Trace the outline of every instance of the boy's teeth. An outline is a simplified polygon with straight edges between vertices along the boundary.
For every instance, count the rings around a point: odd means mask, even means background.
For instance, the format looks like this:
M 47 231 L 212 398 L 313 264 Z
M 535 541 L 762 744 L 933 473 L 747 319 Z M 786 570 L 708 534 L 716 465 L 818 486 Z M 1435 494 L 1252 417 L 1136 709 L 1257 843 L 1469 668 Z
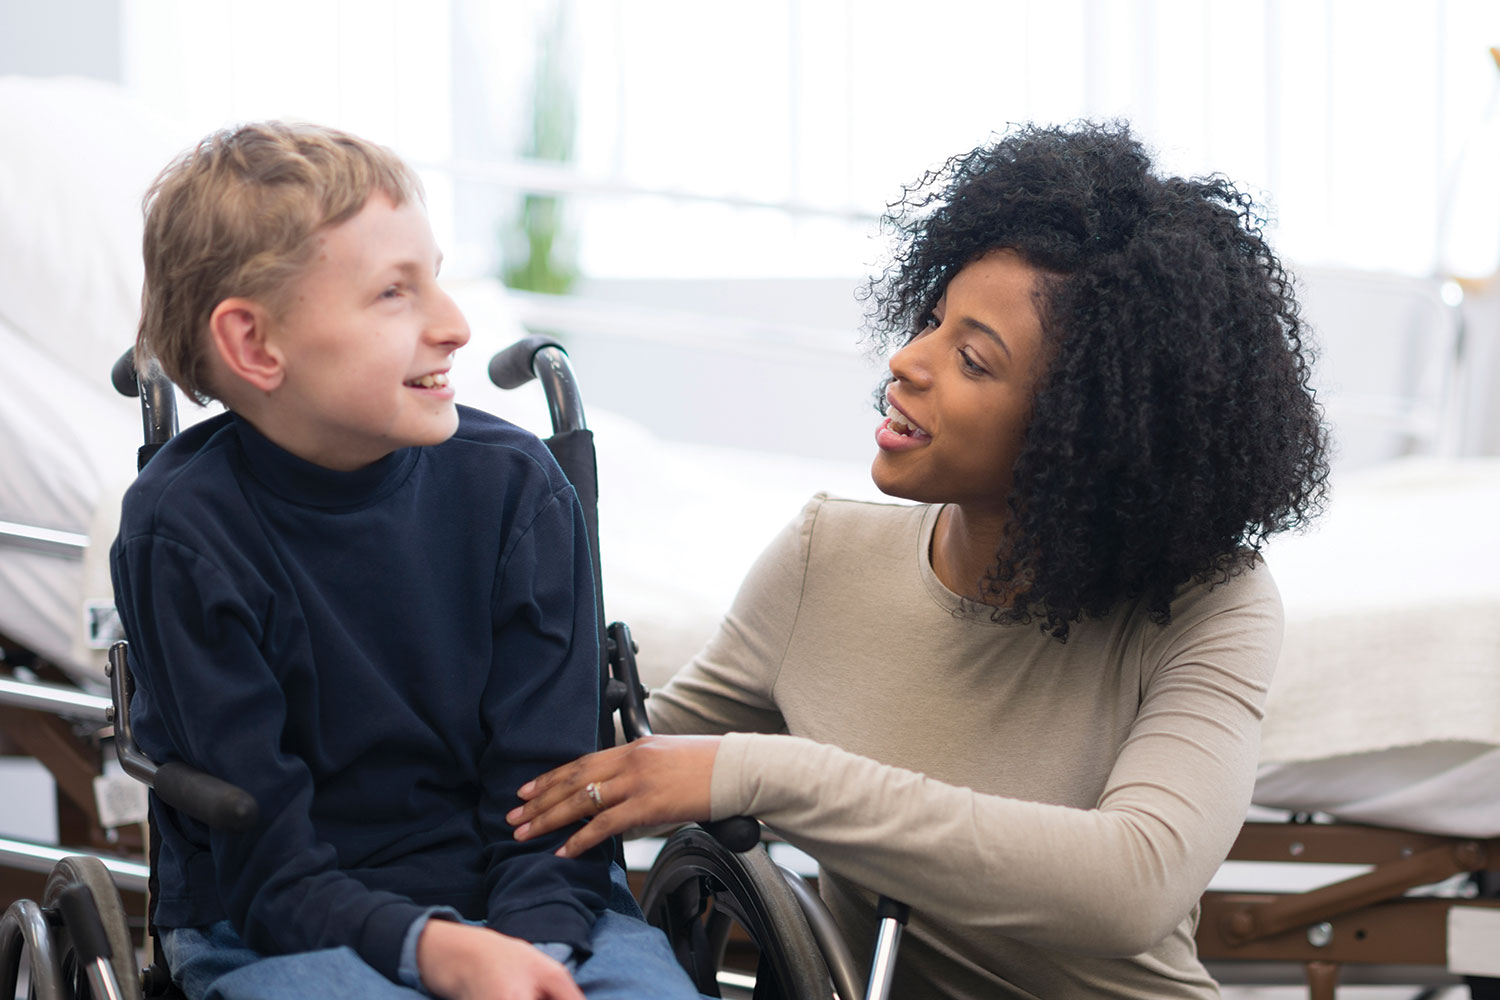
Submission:
M 437 373 L 425 375 L 417 379 L 412 380 L 406 383 L 407 385 L 416 386 L 427 388 L 444 387 L 448 384 L 448 377 L 446 373 Z

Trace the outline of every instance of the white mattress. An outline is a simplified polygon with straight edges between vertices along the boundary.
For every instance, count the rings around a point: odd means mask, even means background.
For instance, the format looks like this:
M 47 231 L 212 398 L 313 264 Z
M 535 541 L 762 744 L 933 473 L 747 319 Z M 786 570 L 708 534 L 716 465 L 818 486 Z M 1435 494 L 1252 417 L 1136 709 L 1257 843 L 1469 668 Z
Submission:
M 1358 471 L 1337 483 L 1328 514 L 1311 534 L 1280 539 L 1268 547 L 1267 559 L 1282 592 L 1288 626 L 1267 707 L 1256 801 L 1267 806 L 1325 812 L 1350 820 L 1470 836 L 1500 835 L 1500 662 L 1500 460 L 1407 458 Z
M 135 449 L 141 441 L 139 410 L 107 386 L 108 371 L 100 373 L 93 388 L 0 320 L 0 356 L 13 376 L 6 392 L 0 394 L 0 520 L 87 535 L 99 503 L 113 483 L 125 482 L 133 474 Z M 80 557 L 21 550 L 0 542 L 0 630 L 34 651 L 84 677 L 96 676 L 101 666 L 83 644 L 84 612 L 83 564 Z

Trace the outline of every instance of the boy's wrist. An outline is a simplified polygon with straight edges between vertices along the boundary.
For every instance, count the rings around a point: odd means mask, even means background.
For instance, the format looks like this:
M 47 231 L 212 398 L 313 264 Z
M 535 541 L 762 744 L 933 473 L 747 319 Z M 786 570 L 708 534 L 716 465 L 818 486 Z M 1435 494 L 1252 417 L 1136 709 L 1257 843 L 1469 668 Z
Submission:
M 421 974 L 419 958 L 419 946 L 421 938 L 429 923 L 434 919 L 452 922 L 462 921 L 461 914 L 452 907 L 436 906 L 428 909 L 413 920 L 404 938 L 398 968 L 398 974 L 401 984 L 424 993 L 432 994 L 424 984 Z

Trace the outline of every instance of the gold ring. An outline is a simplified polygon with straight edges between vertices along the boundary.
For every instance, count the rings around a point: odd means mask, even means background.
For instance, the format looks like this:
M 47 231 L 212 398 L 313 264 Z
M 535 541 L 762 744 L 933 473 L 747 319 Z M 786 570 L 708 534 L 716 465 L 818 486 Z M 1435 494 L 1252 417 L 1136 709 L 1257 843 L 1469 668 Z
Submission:
M 605 808 L 599 788 L 598 784 L 594 782 L 589 782 L 585 787 L 585 792 L 595 808 L 595 812 L 601 812 Z

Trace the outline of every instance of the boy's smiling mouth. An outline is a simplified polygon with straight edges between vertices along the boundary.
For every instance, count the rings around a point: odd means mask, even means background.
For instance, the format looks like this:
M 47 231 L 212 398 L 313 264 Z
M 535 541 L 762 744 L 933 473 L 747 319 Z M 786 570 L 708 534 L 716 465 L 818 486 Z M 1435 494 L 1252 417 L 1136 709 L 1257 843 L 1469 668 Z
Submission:
M 449 383 L 448 373 L 444 371 L 428 373 L 402 383 L 408 387 L 421 388 L 446 388 Z

